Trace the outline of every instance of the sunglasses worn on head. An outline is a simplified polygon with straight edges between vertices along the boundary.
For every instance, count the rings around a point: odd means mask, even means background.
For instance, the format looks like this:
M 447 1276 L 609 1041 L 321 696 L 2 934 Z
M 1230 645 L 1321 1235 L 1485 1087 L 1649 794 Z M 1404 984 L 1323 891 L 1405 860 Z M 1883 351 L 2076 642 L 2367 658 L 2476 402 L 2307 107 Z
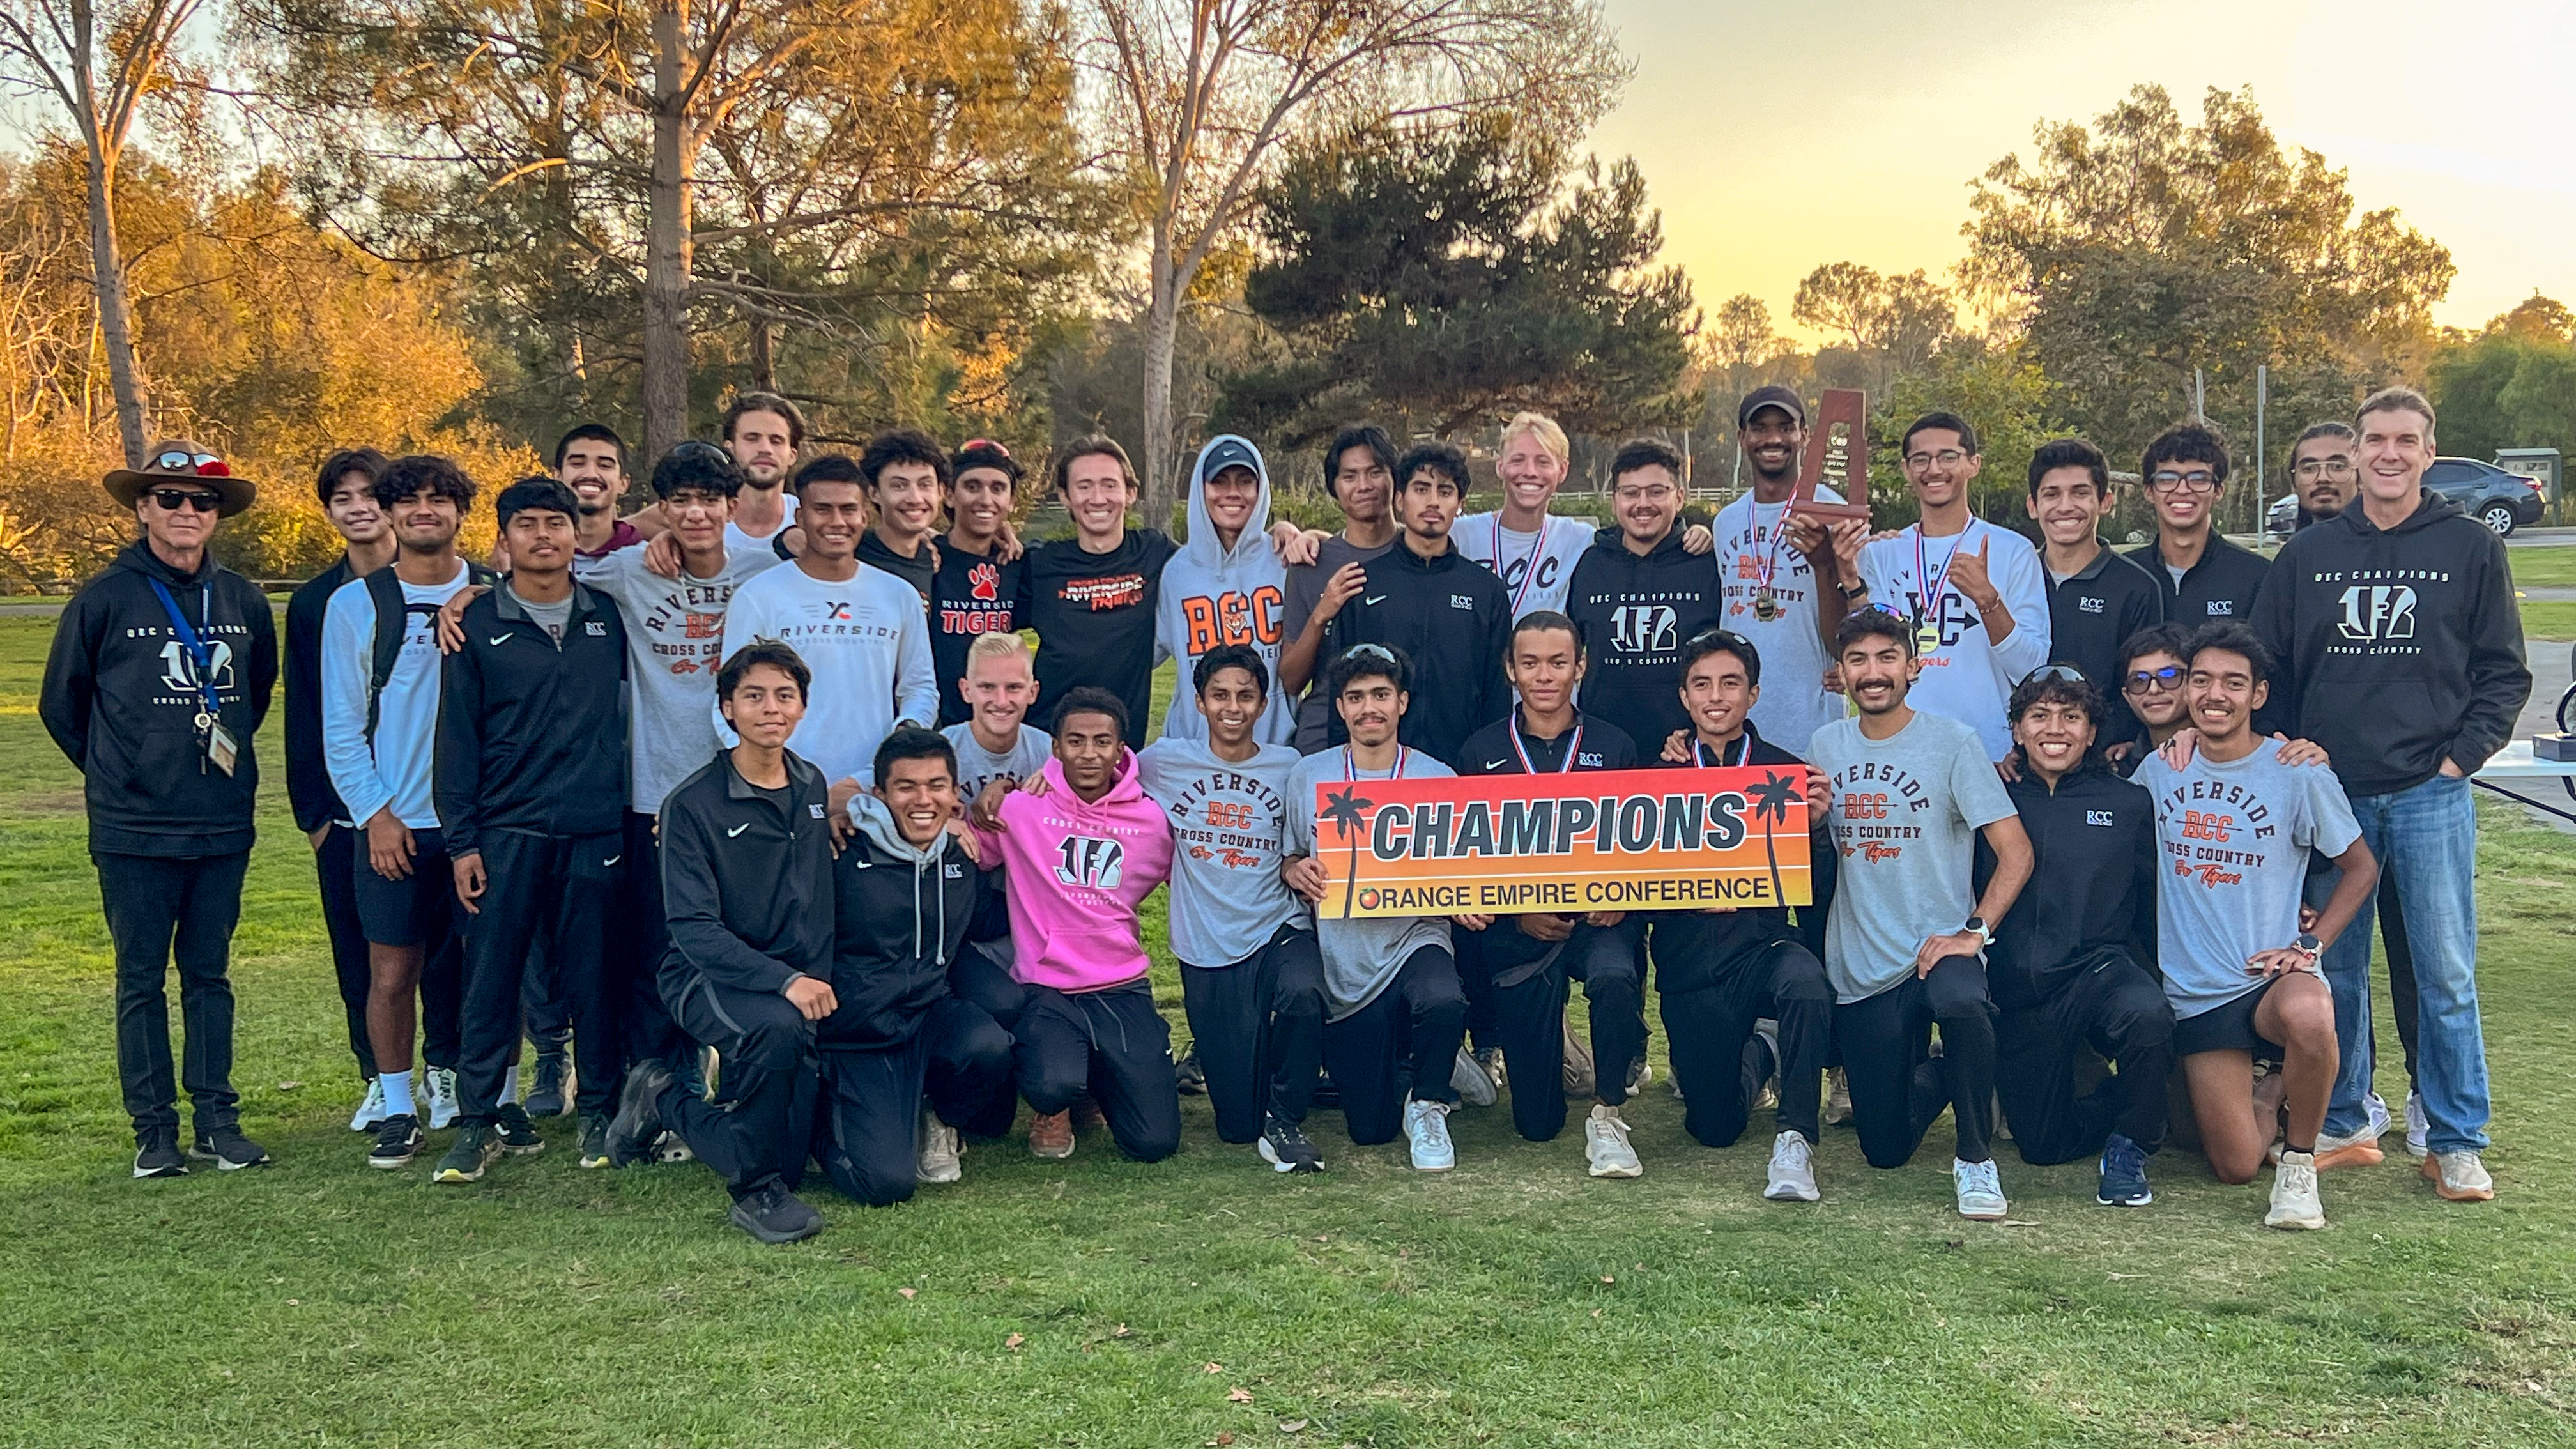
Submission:
M 2179 666 L 2166 666 L 2151 671 L 2143 670 L 2129 672 L 2124 684 L 2124 693 L 2137 694 L 2177 688 L 2186 670 Z
M 212 492 L 172 488 L 157 488 L 147 494 L 164 511 L 178 511 L 184 507 L 203 513 L 219 512 L 221 501 L 220 495 Z
M 2020 684 L 2027 685 L 2036 681 L 2061 681 L 2081 684 L 2090 682 L 2080 669 L 2073 665 L 2065 663 L 2052 663 L 2043 666 L 2023 678 Z
M 206 463 L 217 461 L 217 455 L 207 454 L 195 454 L 178 450 L 170 450 L 156 455 L 150 462 L 149 466 L 176 471 L 180 470 L 191 471 Z

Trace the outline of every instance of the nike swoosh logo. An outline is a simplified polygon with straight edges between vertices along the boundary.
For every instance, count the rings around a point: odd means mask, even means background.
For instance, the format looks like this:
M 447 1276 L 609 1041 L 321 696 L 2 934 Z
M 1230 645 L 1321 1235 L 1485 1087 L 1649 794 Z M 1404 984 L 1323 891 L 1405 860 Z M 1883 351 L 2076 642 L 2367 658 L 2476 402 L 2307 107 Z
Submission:
M 736 826 L 726 832 L 728 838 L 737 837 L 748 829 L 750 822 L 744 822 L 743 824 Z
M 1363 604 L 1372 606 L 1383 601 L 1388 596 L 1382 595 L 1368 596 L 1363 599 Z
M 505 633 L 502 635 L 490 638 L 488 642 L 488 647 L 497 647 L 506 642 L 509 638 L 513 637 L 513 633 Z
M 603 868 L 612 867 L 619 863 L 622 859 L 622 854 L 618 856 L 613 856 L 602 862 Z
M 1483 768 L 1490 770 L 1497 769 L 1508 763 L 1508 759 L 1499 759 L 1492 761 L 1486 762 Z
M 872 862 L 862 859 L 854 860 L 854 867 L 858 869 L 866 869 L 871 867 Z

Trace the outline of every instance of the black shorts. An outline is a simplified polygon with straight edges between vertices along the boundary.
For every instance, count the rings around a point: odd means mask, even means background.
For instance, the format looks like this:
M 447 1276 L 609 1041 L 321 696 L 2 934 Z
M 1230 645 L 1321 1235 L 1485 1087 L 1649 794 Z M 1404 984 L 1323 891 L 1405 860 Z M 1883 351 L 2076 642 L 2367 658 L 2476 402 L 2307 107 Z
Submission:
M 366 941 L 388 946 L 436 945 L 448 935 L 456 908 L 454 873 L 439 829 L 414 829 L 415 848 L 412 875 L 402 880 L 387 880 L 371 865 L 364 829 L 359 829 L 353 853 L 354 903 Z
M 2279 978 L 2273 976 L 2254 989 L 2218 1007 L 2175 1022 L 2171 1051 L 2177 1059 L 2199 1053 L 2224 1050 L 2248 1051 L 2258 1059 L 2278 1061 L 2284 1057 L 2281 1047 L 2258 1034 L 2254 1022 L 2257 1009 Z

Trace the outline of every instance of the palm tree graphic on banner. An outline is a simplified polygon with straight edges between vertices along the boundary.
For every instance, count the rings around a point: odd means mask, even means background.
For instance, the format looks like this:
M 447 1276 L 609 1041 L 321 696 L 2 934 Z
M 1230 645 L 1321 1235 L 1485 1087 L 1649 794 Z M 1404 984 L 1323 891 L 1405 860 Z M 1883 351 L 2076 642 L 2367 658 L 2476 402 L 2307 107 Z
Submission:
M 1376 802 L 1358 794 L 1355 785 L 1341 791 L 1328 793 L 1319 819 L 1334 826 L 1347 845 L 1346 884 L 1343 916 L 1348 919 L 1355 899 L 1356 877 L 1356 858 L 1367 812 Z
M 1775 904 L 1783 899 L 1782 886 L 1773 839 L 1774 825 L 1785 822 L 1789 803 L 1801 796 L 1800 782 L 1794 778 L 1767 771 L 1764 780 L 1747 791 L 1757 820 L 1762 824 Z

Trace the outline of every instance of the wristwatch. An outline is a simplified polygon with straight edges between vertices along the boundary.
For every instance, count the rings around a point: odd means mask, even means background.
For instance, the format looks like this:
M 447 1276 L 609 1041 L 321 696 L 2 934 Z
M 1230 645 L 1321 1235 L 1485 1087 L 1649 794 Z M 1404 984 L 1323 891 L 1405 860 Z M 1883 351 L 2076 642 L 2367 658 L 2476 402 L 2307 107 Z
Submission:
M 1869 590 L 1865 581 L 1840 585 L 1839 592 L 1848 600 L 1856 601 L 1868 597 Z
M 2294 941 L 2293 948 L 2307 956 L 2313 965 L 2321 955 L 2321 943 L 2316 935 L 2310 932 L 2302 932 Z
M 1983 947 L 1991 947 L 1996 939 L 1994 933 L 1986 921 L 1981 916 L 1970 916 L 1961 928 L 1961 933 L 1972 933 L 1980 937 Z

